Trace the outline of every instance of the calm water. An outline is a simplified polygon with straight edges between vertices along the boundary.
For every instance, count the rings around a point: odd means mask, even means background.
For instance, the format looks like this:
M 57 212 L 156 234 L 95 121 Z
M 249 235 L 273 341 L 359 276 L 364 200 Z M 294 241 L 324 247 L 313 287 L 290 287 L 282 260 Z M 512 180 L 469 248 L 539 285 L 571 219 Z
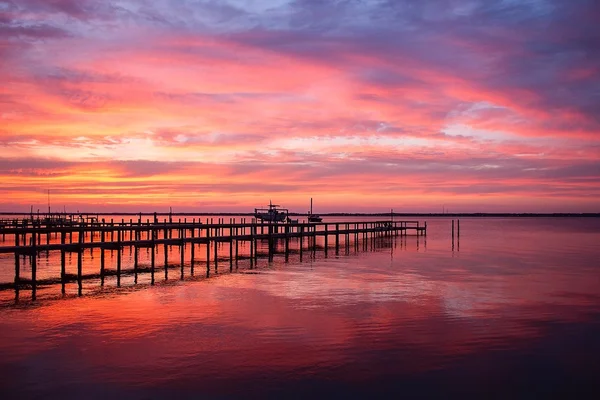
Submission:
M 109 396 L 133 398 L 312 397 L 449 397 L 546 398 L 555 395 L 594 399 L 600 392 L 600 219 L 537 218 L 533 219 L 462 219 L 460 245 L 452 248 L 449 219 L 428 219 L 428 238 L 405 237 L 341 248 L 339 253 L 305 252 L 302 262 L 295 253 L 286 264 L 283 256 L 276 256 L 272 263 L 262 259 L 253 271 L 242 261 L 237 272 L 229 273 L 224 263 L 221 274 L 182 281 L 171 279 L 152 287 L 126 280 L 122 289 L 109 285 L 100 290 L 96 282 L 87 282 L 84 297 L 59 298 L 60 287 L 41 289 L 42 300 L 31 303 L 24 294 L 15 306 L 14 293 L 4 292 L 0 310 L 0 388 L 3 398 L 105 398 Z M 12 279 L 12 263 L 0 259 L 0 278 Z M 89 254 L 84 261 L 89 269 L 98 261 Z M 45 268 L 55 268 L 52 254 Z M 76 293 L 76 284 L 69 284 L 69 293 Z

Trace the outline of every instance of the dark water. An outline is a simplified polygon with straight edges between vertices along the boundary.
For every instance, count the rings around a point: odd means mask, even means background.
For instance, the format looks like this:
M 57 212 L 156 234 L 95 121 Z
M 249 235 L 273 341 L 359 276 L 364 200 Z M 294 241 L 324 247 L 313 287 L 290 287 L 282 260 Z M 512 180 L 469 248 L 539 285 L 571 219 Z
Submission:
M 338 397 L 342 398 L 391 397 L 546 398 L 550 397 L 597 398 L 600 391 L 600 219 L 462 219 L 460 244 L 452 248 L 449 220 L 430 218 L 428 238 L 397 238 L 366 246 L 342 248 L 339 255 L 307 252 L 301 263 L 296 254 L 286 264 L 282 255 L 251 270 L 241 265 L 238 273 L 222 273 L 208 279 L 163 282 L 154 287 L 128 285 L 121 289 L 89 290 L 84 297 L 60 299 L 52 295 L 34 303 L 26 301 L 0 308 L 0 387 L 3 398 L 143 398 Z

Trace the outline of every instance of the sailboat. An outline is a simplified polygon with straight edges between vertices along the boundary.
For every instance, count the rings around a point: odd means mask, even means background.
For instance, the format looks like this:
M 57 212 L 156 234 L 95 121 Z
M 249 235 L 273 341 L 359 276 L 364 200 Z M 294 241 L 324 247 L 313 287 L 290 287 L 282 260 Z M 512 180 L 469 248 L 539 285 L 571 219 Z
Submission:
M 312 199 L 311 197 L 310 207 L 310 211 L 308 214 L 308 222 L 322 222 L 322 217 L 318 216 L 320 215 L 313 214 L 312 209 L 313 209 L 312 204 Z

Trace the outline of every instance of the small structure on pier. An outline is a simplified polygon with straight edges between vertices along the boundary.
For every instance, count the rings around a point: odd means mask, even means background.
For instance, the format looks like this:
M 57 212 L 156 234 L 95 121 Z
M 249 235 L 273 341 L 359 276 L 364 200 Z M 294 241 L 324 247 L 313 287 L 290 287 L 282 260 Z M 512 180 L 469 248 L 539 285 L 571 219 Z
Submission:
M 256 219 L 268 222 L 284 222 L 288 220 L 288 209 L 280 208 L 279 209 L 280 205 L 275 205 L 270 201 L 268 208 L 255 208 L 254 215 Z

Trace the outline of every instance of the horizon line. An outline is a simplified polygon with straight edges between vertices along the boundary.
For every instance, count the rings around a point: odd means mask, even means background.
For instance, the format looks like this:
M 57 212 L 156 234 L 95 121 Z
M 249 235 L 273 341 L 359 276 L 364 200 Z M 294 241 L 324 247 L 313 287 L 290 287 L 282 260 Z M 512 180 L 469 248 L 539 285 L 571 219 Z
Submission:
M 427 216 L 438 217 L 442 216 L 489 217 L 517 216 L 544 217 L 576 216 L 579 217 L 600 217 L 600 212 L 514 212 L 459 212 L 455 213 L 423 212 L 331 212 L 329 213 L 318 213 L 319 216 L 329 217 L 334 216 Z M 115 215 L 124 216 L 128 215 L 147 216 L 174 216 L 204 216 L 208 215 L 245 216 L 254 216 L 253 212 L 155 212 L 98 212 L 90 211 L 68 212 L 61 211 L 46 213 L 48 212 L 38 212 L 0 211 L 0 215 L 96 215 Z M 304 216 L 309 214 L 307 213 L 289 212 L 288 215 L 293 216 Z

